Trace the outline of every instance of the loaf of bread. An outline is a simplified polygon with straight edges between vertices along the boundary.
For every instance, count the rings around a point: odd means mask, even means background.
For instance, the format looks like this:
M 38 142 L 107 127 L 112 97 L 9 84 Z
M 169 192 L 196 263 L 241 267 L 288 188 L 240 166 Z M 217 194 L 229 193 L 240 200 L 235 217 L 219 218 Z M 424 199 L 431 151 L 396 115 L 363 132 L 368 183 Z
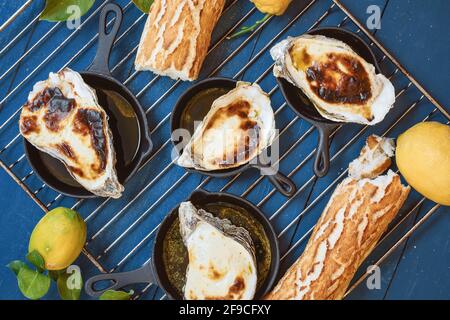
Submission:
M 409 194 L 410 188 L 402 185 L 398 175 L 390 170 L 387 174 L 373 178 L 359 178 L 349 177 L 340 183 L 331 197 L 314 230 L 302 255 L 289 269 L 266 299 L 284 300 L 288 299 L 309 300 L 342 299 L 350 282 L 358 268 L 373 249 L 401 207 Z M 387 143 L 385 139 L 373 136 L 368 142 L 360 157 L 368 159 L 366 152 L 370 152 L 375 148 L 367 146 L 375 141 L 379 144 Z M 378 161 L 379 167 L 368 164 L 373 172 L 380 172 L 380 167 L 385 165 L 385 161 Z M 362 170 L 367 175 L 373 175 L 367 170 Z
M 141 38 L 135 62 L 135 70 L 148 70 L 160 75 L 168 76 L 174 79 L 189 80 L 191 81 L 197 79 L 204 60 L 207 54 L 212 32 L 220 16 L 225 4 L 225 0 L 155 0 L 151 7 Z

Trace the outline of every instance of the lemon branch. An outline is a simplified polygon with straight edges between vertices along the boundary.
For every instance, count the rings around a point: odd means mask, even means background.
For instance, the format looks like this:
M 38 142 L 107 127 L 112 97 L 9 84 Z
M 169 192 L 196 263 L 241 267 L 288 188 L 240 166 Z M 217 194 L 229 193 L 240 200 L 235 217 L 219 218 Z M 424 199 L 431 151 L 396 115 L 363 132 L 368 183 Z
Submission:
M 257 21 L 256 22 L 254 25 L 250 26 L 245 26 L 243 27 L 238 31 L 230 36 L 227 37 L 228 40 L 231 39 L 239 37 L 245 34 L 253 32 L 258 26 L 262 24 L 269 19 L 272 15 L 270 14 L 266 14 L 263 18 Z

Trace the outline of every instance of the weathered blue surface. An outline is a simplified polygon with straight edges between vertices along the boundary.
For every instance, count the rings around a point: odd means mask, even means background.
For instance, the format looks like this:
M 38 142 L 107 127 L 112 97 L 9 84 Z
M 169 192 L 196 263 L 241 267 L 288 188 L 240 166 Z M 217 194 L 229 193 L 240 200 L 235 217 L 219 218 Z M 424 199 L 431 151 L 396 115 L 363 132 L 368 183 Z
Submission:
M 383 123 L 360 133 L 362 126 L 348 126 L 338 132 L 332 142 L 331 153 L 334 157 L 329 175 L 317 181 L 312 178 L 312 160 L 307 160 L 299 169 L 295 169 L 315 148 L 317 136 L 315 130 L 306 135 L 311 125 L 296 119 L 289 107 L 281 107 L 284 102 L 270 72 L 263 74 L 272 64 L 265 46 L 269 42 L 275 43 L 288 35 L 298 35 L 307 30 L 331 5 L 331 0 L 318 0 L 308 11 L 279 36 L 280 31 L 299 14 L 299 5 L 293 4 L 283 17 L 273 19 L 262 31 L 252 37 L 220 42 L 206 60 L 201 77 L 205 79 L 209 74 L 232 77 L 243 69 L 240 79 L 254 81 L 264 74 L 259 84 L 268 92 L 273 89 L 272 102 L 277 114 L 277 126 L 281 129 L 288 127 L 281 135 L 281 153 L 291 150 L 281 162 L 281 171 L 287 174 L 295 170 L 292 176 L 302 191 L 283 207 L 287 200 L 273 189 L 265 177 L 246 196 L 252 202 L 260 205 L 269 218 L 276 213 L 272 221 L 277 232 L 284 230 L 294 218 L 300 215 L 300 224 L 293 224 L 280 239 L 283 253 L 306 233 L 316 221 L 334 187 L 327 189 L 328 184 L 340 182 L 343 171 L 359 151 L 369 133 L 387 133 L 393 137 L 428 116 L 435 107 L 425 99 L 418 103 L 393 129 L 389 129 L 421 95 L 412 86 L 400 96 L 395 108 Z M 206 178 L 195 174 L 185 174 L 184 170 L 170 164 L 170 145 L 163 145 L 169 137 L 168 115 L 178 96 L 190 84 L 184 83 L 171 88 L 175 82 L 161 77 L 149 87 L 142 90 L 155 75 L 148 73 L 140 73 L 127 81 L 128 87 L 137 94 L 144 107 L 149 108 L 148 117 L 156 154 L 126 186 L 126 191 L 122 199 L 108 202 L 99 210 L 91 214 L 103 200 L 87 200 L 80 205 L 79 211 L 88 221 L 88 249 L 106 269 L 131 270 L 143 264 L 150 256 L 155 227 L 172 207 L 182 200 Z M 36 17 L 45 1 L 35 1 L 22 15 L 0 35 L 0 101 L 4 100 L 0 110 L 0 127 L 25 100 L 34 82 L 46 78 L 48 72 L 58 70 L 76 55 L 68 66 L 81 71 L 89 65 L 95 52 L 97 25 L 98 12 L 87 20 L 103 1 L 97 1 L 95 6 L 83 19 L 84 25 L 78 33 L 68 30 L 65 26 L 44 22 L 33 24 L 13 46 L 5 46 Z M 384 11 L 381 28 L 375 35 L 436 98 L 448 108 L 450 101 L 447 86 L 450 81 L 450 27 L 447 19 L 450 3 L 444 0 L 424 1 L 376 0 L 348 1 L 344 4 L 362 21 L 367 20 L 366 7 L 377 3 Z M 363 283 L 349 297 L 355 299 L 369 299 L 450 298 L 450 232 L 450 209 L 442 206 L 405 244 L 400 246 L 381 265 L 382 289 L 369 291 Z M 4 171 L 0 169 L 0 299 L 22 299 L 12 273 L 3 265 L 26 254 L 30 231 L 42 215 L 41 210 Z M 117 78 L 125 82 L 133 72 L 134 51 L 128 59 L 123 60 L 137 45 L 146 18 L 126 0 L 117 1 L 124 9 L 125 15 L 120 34 L 127 33 L 116 43 L 110 63 Z M 262 15 L 255 11 L 241 24 L 237 24 L 252 7 L 249 1 L 238 0 L 227 10 L 215 32 L 212 43 L 216 44 L 232 27 L 251 24 Z M 377 260 L 419 219 L 435 204 L 426 200 L 372 254 L 366 264 Z M 31 170 L 26 160 L 20 158 L 23 153 L 22 143 L 19 139 L 0 154 L 0 158 L 9 165 L 20 159 L 13 167 L 14 173 L 21 179 Z M 243 173 L 226 191 L 240 195 L 258 179 L 257 171 Z M 17 116 L 0 129 L 0 151 L 18 133 Z M 22 4 L 17 2 L 0 0 L 0 25 Z M 335 26 L 343 20 L 344 14 L 335 7 L 320 25 Z M 412 192 L 397 221 L 409 213 L 422 198 L 418 193 Z M 86 278 L 99 272 L 83 255 L 78 261 Z M 283 259 L 283 271 L 298 256 L 305 245 L 304 240 Z M 58 194 L 45 186 L 37 195 L 45 204 L 50 203 Z M 204 184 L 207 190 L 218 191 L 231 179 L 213 179 Z M 399 93 L 409 82 L 399 72 L 392 79 Z M 32 191 L 38 190 L 43 183 L 33 175 L 25 181 Z M 75 199 L 59 197 L 50 207 L 74 205 Z M 147 299 L 161 297 L 162 293 L 153 286 L 141 295 Z M 384 73 L 390 76 L 395 66 L 384 60 L 381 64 Z M 16 68 L 6 72 L 27 50 L 31 51 Z M 443 122 L 447 121 L 437 111 L 430 118 Z M 46 298 L 58 298 L 53 286 Z M 356 27 L 349 21 L 342 26 L 357 31 Z M 305 133 L 304 140 L 291 148 Z M 144 286 L 134 286 L 138 293 Z M 263 200 L 269 192 L 267 201 Z

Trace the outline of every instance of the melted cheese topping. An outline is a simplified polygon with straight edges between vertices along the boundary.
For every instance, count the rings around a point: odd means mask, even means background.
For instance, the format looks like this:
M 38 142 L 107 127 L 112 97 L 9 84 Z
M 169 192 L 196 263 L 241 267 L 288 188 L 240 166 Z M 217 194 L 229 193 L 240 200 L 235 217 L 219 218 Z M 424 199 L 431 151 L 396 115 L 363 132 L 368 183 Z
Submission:
M 58 73 L 50 73 L 48 80 L 39 82 L 34 86 L 33 90 L 29 95 L 28 101 L 22 109 L 20 124 L 21 133 L 32 144 L 37 148 L 64 162 L 67 169 L 70 173 L 84 188 L 98 195 L 105 196 L 119 197 L 124 188 L 118 182 L 114 166 L 115 158 L 106 113 L 98 103 L 95 92 L 83 80 L 79 74 L 69 69 L 65 69 Z
M 196 130 L 177 162 L 182 167 L 193 167 L 200 170 L 218 170 L 236 167 L 249 162 L 262 152 L 265 148 L 271 144 L 275 135 L 275 120 L 269 97 L 261 89 L 259 85 L 239 82 L 236 88 L 215 100 L 210 110 Z
M 189 237 L 187 241 L 187 247 L 189 254 L 189 264 L 186 277 L 186 284 L 184 290 L 186 299 L 190 300 L 221 299 L 233 300 L 248 299 L 252 299 L 256 291 L 257 275 L 257 270 L 252 257 L 248 251 L 241 244 L 226 236 L 221 232 L 209 224 L 204 222 L 199 222 L 195 230 Z
M 384 75 L 376 73 L 375 67 L 353 51 L 351 47 L 339 40 L 318 35 L 304 35 L 296 38 L 292 38 L 282 41 L 271 49 L 271 55 L 275 61 L 274 72 L 275 76 L 284 78 L 302 90 L 323 117 L 338 122 L 352 122 L 372 125 L 381 122 L 395 102 L 395 91 L 393 86 Z

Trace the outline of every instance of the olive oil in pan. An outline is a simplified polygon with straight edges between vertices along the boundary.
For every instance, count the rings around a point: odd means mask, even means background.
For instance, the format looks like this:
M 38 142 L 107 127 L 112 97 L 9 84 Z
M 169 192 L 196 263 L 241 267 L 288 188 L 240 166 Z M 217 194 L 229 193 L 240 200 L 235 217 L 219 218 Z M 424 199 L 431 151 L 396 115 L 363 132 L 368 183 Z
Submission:
M 116 164 L 119 180 L 123 181 L 124 176 L 127 172 L 127 166 L 131 164 L 137 153 L 140 141 L 140 137 L 139 133 L 140 129 L 138 120 L 134 110 L 127 100 L 118 93 L 114 91 L 98 89 L 97 87 L 96 91 L 98 99 L 99 105 L 103 107 L 109 118 L 108 123 L 113 135 L 113 142 L 117 160 Z M 62 162 L 45 153 L 39 151 L 43 164 L 52 175 L 58 180 L 70 186 L 77 187 L 81 187 L 79 183 L 74 180 L 67 170 Z
M 269 273 L 271 264 L 271 250 L 269 241 L 262 225 L 252 216 L 245 210 L 237 206 L 226 203 L 218 203 L 207 204 L 201 207 L 215 216 L 224 219 L 229 219 L 233 225 L 239 226 L 248 230 L 254 243 L 256 256 L 258 281 L 257 279 L 257 291 L 266 279 Z M 180 233 L 179 219 L 177 217 L 169 229 L 163 241 L 163 261 L 165 270 L 169 281 L 173 287 L 177 289 L 180 295 L 183 296 L 183 288 L 185 284 L 186 269 L 188 264 L 188 254 Z
M 109 125 L 113 135 L 115 151 L 116 151 L 117 162 L 116 167 L 118 173 L 128 166 L 134 159 L 137 153 L 140 142 L 140 136 L 139 134 L 140 128 L 138 120 L 133 108 L 129 102 L 117 92 L 109 90 L 97 89 L 99 104 L 105 108 L 109 117 Z
M 222 88 L 210 88 L 201 91 L 192 97 L 185 107 L 181 116 L 181 120 L 180 127 L 188 130 L 192 134 L 195 128 L 195 124 L 197 124 L 202 121 L 211 108 L 214 101 L 218 98 L 224 95 L 230 91 L 230 89 Z
M 38 152 L 41 159 L 41 163 L 46 169 L 52 175 L 59 181 L 67 185 L 74 187 L 82 187 L 69 173 L 62 162 L 46 153 L 43 152 L 36 149 L 35 153 Z

